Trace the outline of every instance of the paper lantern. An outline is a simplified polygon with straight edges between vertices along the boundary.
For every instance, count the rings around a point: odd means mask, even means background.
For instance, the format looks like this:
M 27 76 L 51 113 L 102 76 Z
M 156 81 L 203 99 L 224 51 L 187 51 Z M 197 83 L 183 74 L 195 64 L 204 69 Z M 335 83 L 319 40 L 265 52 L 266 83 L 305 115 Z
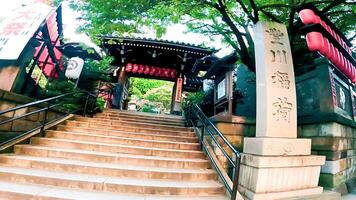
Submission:
M 304 9 L 299 12 L 299 16 L 303 24 L 311 24 L 315 23 L 315 18 L 316 16 L 313 10 L 309 9 Z
M 156 68 L 152 66 L 151 66 L 150 70 L 149 75 L 153 76 L 156 72 Z
M 169 78 L 170 76 L 170 69 L 165 68 L 163 71 L 164 71 L 164 77 Z
M 133 64 L 133 68 L 132 71 L 133 73 L 137 73 L 139 68 L 137 64 Z
M 144 65 L 140 64 L 139 66 L 138 64 L 138 73 L 141 74 L 144 72 Z
M 147 75 L 149 74 L 150 70 L 150 66 L 146 65 L 144 70 L 144 74 Z
M 171 73 L 171 78 L 176 78 L 176 75 L 177 73 L 175 69 L 172 69 L 170 75 Z
M 125 68 L 126 72 L 132 72 L 133 68 L 132 64 L 131 63 L 127 63 L 126 67 Z
M 81 58 L 77 57 L 73 57 L 68 60 L 67 68 L 65 74 L 66 77 L 74 79 L 78 79 L 82 71 L 84 64 L 84 60 Z
M 306 37 L 307 44 L 310 51 L 318 51 L 322 49 L 324 43 L 323 41 L 323 37 L 321 33 L 319 32 L 311 32 L 307 34 Z
M 320 50 L 321 53 L 325 56 L 327 56 L 329 54 L 330 50 L 330 46 L 329 42 L 327 38 L 323 38 L 323 45 L 321 49 Z

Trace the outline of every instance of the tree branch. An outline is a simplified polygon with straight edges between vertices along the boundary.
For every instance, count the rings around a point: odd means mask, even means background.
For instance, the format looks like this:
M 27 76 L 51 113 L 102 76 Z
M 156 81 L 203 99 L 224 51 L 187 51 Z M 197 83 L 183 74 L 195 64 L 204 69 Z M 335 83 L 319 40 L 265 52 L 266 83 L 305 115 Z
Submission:
M 328 12 L 324 14 L 324 15 L 328 16 L 336 14 L 345 13 L 351 13 L 354 11 L 350 10 L 339 10 L 341 11 Z
M 228 14 L 226 10 L 226 6 L 223 4 L 222 0 L 218 0 L 218 6 L 217 10 L 221 13 L 222 17 L 222 19 L 231 29 L 233 31 L 236 38 L 239 44 L 240 48 L 240 52 L 239 52 L 241 59 L 241 60 L 250 70 L 255 71 L 255 67 L 253 63 L 253 61 L 248 52 L 248 50 L 244 40 L 241 34 L 241 33 L 236 26 Z
M 254 13 L 254 19 L 255 19 L 254 23 L 257 23 L 259 20 L 258 9 L 256 4 L 254 0 L 249 0 Z
M 345 3 L 345 0 L 335 0 L 327 6 L 322 9 L 321 12 L 324 13 L 328 12 L 330 10 L 336 6 L 337 6 L 342 3 Z
M 240 5 L 242 9 L 248 17 L 248 18 L 254 22 L 255 23 L 257 22 L 254 16 L 251 15 L 249 11 L 245 5 L 242 1 L 243 0 L 236 0 L 236 2 Z
M 281 21 L 272 14 L 270 12 L 263 10 L 261 10 L 261 12 L 272 20 L 278 23 L 283 23 Z
M 267 8 L 278 8 L 282 7 L 286 8 L 290 8 L 292 6 L 285 4 L 268 4 L 270 5 L 265 5 L 258 7 L 258 10 L 261 10 Z
M 352 42 L 356 37 L 356 35 L 355 33 L 352 37 L 348 38 L 348 41 Z

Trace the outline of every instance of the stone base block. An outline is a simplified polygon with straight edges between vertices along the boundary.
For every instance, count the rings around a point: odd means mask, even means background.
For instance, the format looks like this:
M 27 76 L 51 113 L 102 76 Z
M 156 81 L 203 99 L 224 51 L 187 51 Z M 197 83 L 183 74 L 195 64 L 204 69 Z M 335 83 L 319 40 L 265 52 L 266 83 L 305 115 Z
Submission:
M 260 193 L 255 193 L 242 186 L 239 186 L 239 193 L 248 199 L 255 200 L 268 200 L 285 199 L 293 197 L 298 197 L 310 195 L 318 195 L 322 194 L 324 188 L 320 187 L 316 187 L 303 189 L 299 190 L 295 190 L 280 192 Z
M 324 165 L 321 167 L 321 171 L 322 173 L 335 174 L 342 171 L 346 170 L 349 166 L 350 167 L 351 162 L 350 162 L 352 158 L 346 158 L 342 159 L 334 161 L 326 161 Z
M 354 141 L 350 138 L 329 137 L 313 137 L 312 140 L 312 149 L 315 150 L 323 150 L 336 151 L 340 151 L 345 150 L 352 149 L 353 144 L 351 143 Z
M 252 138 L 244 137 L 244 145 L 243 152 L 245 153 L 257 155 L 275 156 L 279 156 L 283 155 L 287 156 L 302 155 L 311 155 L 311 139 L 305 139 L 283 138 Z
M 318 124 L 313 124 L 305 125 L 301 126 L 301 136 L 304 137 L 326 136 L 335 137 L 353 137 L 353 129 L 352 127 L 343 125 L 335 122 Z
M 344 150 L 342 151 L 314 151 L 317 153 L 314 155 L 321 155 L 326 156 L 326 160 L 332 161 L 339 160 L 345 158 L 349 157 L 348 156 L 348 150 Z
M 346 181 L 346 170 L 341 172 L 340 172 L 336 174 L 330 174 L 322 173 L 320 174 L 319 185 L 324 187 L 333 188 L 338 186 Z
M 332 188 L 324 187 L 324 189 L 325 189 L 339 193 L 342 195 L 345 195 L 349 193 L 346 183 L 341 183 L 341 184 Z
M 319 178 L 320 166 L 325 162 L 325 157 L 321 156 L 299 156 L 277 157 L 270 157 L 249 155 L 243 154 L 240 168 L 239 185 L 255 193 L 268 193 L 288 191 L 299 190 L 307 188 L 313 188 L 317 187 Z

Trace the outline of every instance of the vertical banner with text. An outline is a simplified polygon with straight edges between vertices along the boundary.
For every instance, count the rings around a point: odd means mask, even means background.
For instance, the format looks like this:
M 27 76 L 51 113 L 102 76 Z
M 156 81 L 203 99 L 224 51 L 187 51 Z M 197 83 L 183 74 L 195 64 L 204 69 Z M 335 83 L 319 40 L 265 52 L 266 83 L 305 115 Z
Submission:
M 181 102 L 182 100 L 182 90 L 183 82 L 183 78 L 178 78 L 177 81 L 175 97 L 175 102 Z

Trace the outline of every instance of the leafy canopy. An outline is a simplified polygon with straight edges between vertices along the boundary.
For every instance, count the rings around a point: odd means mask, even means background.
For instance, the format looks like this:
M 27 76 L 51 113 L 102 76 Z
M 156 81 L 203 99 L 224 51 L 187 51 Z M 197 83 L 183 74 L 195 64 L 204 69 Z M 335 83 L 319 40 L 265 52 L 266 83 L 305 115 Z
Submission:
M 356 27 L 355 20 L 349 19 L 356 19 L 355 1 L 338 0 L 227 0 L 122 0 L 72 0 L 71 6 L 82 13 L 83 25 L 81 28 L 86 31 L 94 38 L 98 35 L 106 34 L 121 35 L 131 35 L 135 33 L 143 33 L 148 30 L 155 30 L 157 37 L 161 37 L 165 32 L 169 25 L 178 23 L 185 24 L 189 31 L 210 36 L 221 36 L 222 42 L 229 45 L 234 48 L 240 57 L 242 63 L 246 65 L 252 70 L 254 70 L 254 46 L 251 35 L 251 28 L 253 24 L 260 20 L 270 20 L 286 24 L 290 34 L 291 43 L 292 48 L 299 47 L 298 42 L 298 38 L 296 34 L 295 23 L 298 17 L 297 8 L 306 3 L 312 3 L 335 23 L 338 28 L 353 40 L 356 36 L 354 31 Z

